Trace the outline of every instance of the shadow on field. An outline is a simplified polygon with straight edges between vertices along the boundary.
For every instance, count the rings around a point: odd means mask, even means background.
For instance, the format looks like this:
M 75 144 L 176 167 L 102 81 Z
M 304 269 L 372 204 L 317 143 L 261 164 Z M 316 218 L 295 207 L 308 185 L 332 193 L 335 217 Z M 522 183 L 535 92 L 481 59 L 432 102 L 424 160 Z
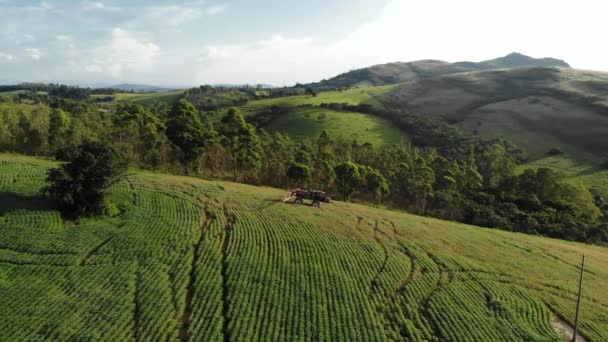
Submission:
M 23 196 L 25 195 L 9 192 L 0 192 L 0 215 L 17 210 L 46 210 L 44 211 L 56 210 L 57 207 L 54 201 L 41 195 L 31 196 Z

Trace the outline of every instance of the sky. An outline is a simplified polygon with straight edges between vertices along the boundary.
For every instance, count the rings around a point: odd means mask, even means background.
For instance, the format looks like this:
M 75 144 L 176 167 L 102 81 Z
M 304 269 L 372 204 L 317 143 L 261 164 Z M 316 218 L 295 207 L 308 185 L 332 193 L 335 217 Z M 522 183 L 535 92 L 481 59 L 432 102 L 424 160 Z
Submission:
M 278 86 L 317 81 L 357 68 L 388 62 L 438 59 L 452 62 L 486 60 L 517 52 L 536 57 L 552 57 L 563 59 L 575 68 L 608 71 L 608 49 L 605 16 L 608 11 L 608 1 L 604 0 L 355 0 L 211 0 L 174 1 L 162 0 L 146 1 L 0 0 L 0 84 L 23 82 L 55 82 L 84 85 L 105 85 L 131 83 L 178 87 L 205 84 L 269 84 Z

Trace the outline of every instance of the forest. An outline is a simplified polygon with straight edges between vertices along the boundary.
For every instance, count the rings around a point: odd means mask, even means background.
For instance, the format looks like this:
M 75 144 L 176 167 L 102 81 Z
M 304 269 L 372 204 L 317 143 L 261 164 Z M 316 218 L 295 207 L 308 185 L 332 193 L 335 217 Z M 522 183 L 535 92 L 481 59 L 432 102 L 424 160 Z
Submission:
M 526 158 L 526 152 L 504 140 L 483 140 L 442 122 L 394 109 L 376 110 L 369 106 L 328 103 L 320 107 L 361 112 L 388 118 L 408 135 L 411 143 L 391 146 L 376 146 L 346 137 L 332 137 L 326 131 L 317 138 L 298 141 L 289 136 L 264 130 L 264 116 L 282 115 L 279 107 L 245 118 L 235 106 L 248 101 L 241 91 L 203 87 L 190 90 L 172 106 L 157 104 L 149 106 L 121 103 L 111 108 L 101 107 L 90 98 L 90 91 L 57 85 L 44 88 L 47 93 L 0 98 L 0 150 L 38 156 L 59 157 L 68 149 L 89 142 L 105 142 L 119 150 L 134 168 L 281 188 L 318 188 L 329 192 L 335 199 L 369 203 L 383 207 L 406 210 L 412 213 L 487 227 L 605 245 L 608 241 L 608 201 L 604 195 L 567 181 L 559 172 L 547 168 L 525 169 L 521 165 Z M 225 98 L 212 97 L 207 94 L 225 94 Z M 248 94 L 261 95 L 248 89 Z

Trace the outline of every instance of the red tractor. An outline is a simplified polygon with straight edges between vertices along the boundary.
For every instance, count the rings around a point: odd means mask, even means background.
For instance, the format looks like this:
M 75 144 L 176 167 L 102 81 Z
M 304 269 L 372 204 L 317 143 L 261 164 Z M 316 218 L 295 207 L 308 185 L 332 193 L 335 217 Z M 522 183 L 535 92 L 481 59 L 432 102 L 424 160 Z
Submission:
M 295 197 L 294 203 L 297 205 L 303 204 L 305 200 L 312 200 L 312 207 L 320 207 L 320 203 L 330 203 L 332 202 L 325 192 L 316 190 L 309 190 L 295 189 L 291 190 L 289 196 L 282 202 L 286 202 Z

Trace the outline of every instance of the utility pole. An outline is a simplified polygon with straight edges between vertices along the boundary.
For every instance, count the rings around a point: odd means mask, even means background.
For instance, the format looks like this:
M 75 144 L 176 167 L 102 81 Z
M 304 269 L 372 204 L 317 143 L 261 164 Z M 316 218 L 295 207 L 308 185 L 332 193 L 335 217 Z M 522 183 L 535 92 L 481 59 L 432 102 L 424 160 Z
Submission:
M 575 323 L 573 335 L 572 342 L 576 342 L 577 335 L 578 329 L 579 318 L 581 299 L 583 280 L 584 269 L 585 257 L 583 253 L 582 260 L 581 269 L 579 283 L 579 288 L 577 304 L 576 309 Z

